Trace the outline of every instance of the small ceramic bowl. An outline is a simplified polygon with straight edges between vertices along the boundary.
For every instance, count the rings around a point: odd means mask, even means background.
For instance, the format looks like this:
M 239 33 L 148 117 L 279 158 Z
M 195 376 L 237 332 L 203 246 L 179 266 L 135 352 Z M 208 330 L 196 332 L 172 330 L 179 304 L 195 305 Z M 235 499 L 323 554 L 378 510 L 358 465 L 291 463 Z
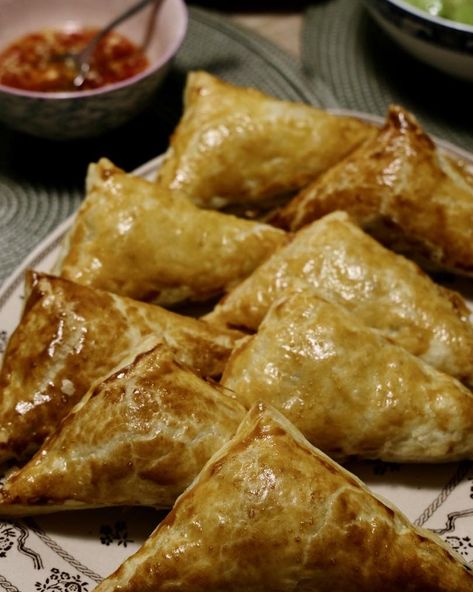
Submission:
M 363 0 L 366 6 L 373 17 L 384 30 L 409 53 L 420 60 L 444 72 L 473 82 L 473 26 L 434 16 L 415 7 L 402 0 Z
M 96 136 L 119 126 L 136 114 L 147 105 L 164 76 L 170 62 L 183 40 L 187 29 L 187 10 L 183 0 L 164 0 L 155 18 L 152 38 L 147 45 L 145 52 L 150 64 L 146 70 L 128 79 L 94 90 L 67 92 L 31 92 L 0 85 L 0 120 L 10 127 L 43 138 L 63 140 Z M 135 0 L 0 0 L 0 51 L 25 34 L 46 29 L 69 29 L 89 27 L 100 28 L 133 4 Z M 143 43 L 152 4 L 117 28 L 120 33 L 139 46 Z

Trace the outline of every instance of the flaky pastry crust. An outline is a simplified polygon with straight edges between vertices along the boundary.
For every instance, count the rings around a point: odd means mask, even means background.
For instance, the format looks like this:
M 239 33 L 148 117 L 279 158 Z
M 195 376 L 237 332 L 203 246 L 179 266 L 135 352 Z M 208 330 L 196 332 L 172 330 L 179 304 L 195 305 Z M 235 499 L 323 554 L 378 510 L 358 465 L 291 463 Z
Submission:
M 58 269 L 61 276 L 81 284 L 103 289 L 122 295 L 163 305 L 170 305 L 189 300 L 204 300 L 223 292 L 248 275 L 279 246 L 287 240 L 285 232 L 267 225 L 216 212 L 199 209 L 183 196 L 172 193 L 146 180 L 127 174 L 104 158 L 99 163 L 90 166 L 87 181 L 87 194 L 67 239 Z
M 97 381 L 25 467 L 9 475 L 0 491 L 0 516 L 17 516 L 88 507 L 115 505 L 145 505 L 170 509 L 178 496 L 191 482 L 211 456 L 233 436 L 245 413 L 244 408 L 215 384 L 207 383 L 187 368 L 175 362 L 175 353 L 154 337 L 147 337 L 136 352 L 131 353 L 121 368 L 105 379 Z
M 371 328 L 377 329 L 383 336 L 418 356 L 437 368 L 473 386 L 473 324 L 469 321 L 470 312 L 460 295 L 437 285 L 412 262 L 384 248 L 352 222 L 346 213 L 336 212 L 312 223 L 297 233 L 290 243 L 279 250 L 225 297 L 205 319 L 215 324 L 256 330 L 271 304 L 286 291 L 310 287 L 326 300 L 343 305 Z
M 196 480 L 177 501 L 172 511 L 152 534 L 140 550 L 96 588 L 95 592 L 294 592 L 398 592 L 404 590 L 411 592 L 470 592 L 473 587 L 471 568 L 465 564 L 436 537 L 424 530 L 415 527 L 397 509 L 373 495 L 362 482 L 308 443 L 290 423 L 273 409 L 255 406 L 246 417 L 234 438 L 209 461 Z
M 29 456 L 57 426 L 60 420 L 87 391 L 93 381 L 110 372 L 132 348 L 136 348 L 147 335 L 154 334 L 164 340 L 176 353 L 178 360 L 195 369 L 204 376 L 219 376 L 239 333 L 216 329 L 201 321 L 176 314 L 153 305 L 138 302 L 102 291 L 85 287 L 63 279 L 36 272 L 29 272 L 27 279 L 28 297 L 20 324 L 10 338 L 4 357 L 0 377 L 0 463 L 12 458 L 21 460 Z
M 398 462 L 444 462 L 473 458 L 473 393 L 454 378 L 440 372 L 400 347 L 389 343 L 380 335 L 360 322 L 355 315 L 337 305 L 319 299 L 313 292 L 306 291 L 289 295 L 272 305 L 257 334 L 242 341 L 236 346 L 225 369 L 221 384 L 234 391 L 238 399 L 248 408 L 256 401 L 262 400 L 272 404 L 286 415 L 313 444 L 335 458 L 355 457 Z
M 452 159 L 440 152 L 412 115 L 399 107 L 391 107 L 385 124 L 379 133 L 301 192 L 271 220 L 274 224 L 294 230 L 334 210 L 346 210 L 379 240 L 394 249 L 416 258 L 423 264 L 434 269 L 441 268 L 467 275 L 473 274 L 473 176 L 464 163 Z
M 182 192 L 199 205 L 206 207 L 219 207 L 231 203 L 257 203 L 299 189 L 345 156 L 373 132 L 371 126 L 355 118 L 335 116 L 325 111 L 303 104 L 279 100 L 253 89 L 234 86 L 200 70 L 189 74 L 184 97 L 185 109 L 181 120 L 171 138 L 170 147 L 158 175 L 158 182 L 165 187 Z

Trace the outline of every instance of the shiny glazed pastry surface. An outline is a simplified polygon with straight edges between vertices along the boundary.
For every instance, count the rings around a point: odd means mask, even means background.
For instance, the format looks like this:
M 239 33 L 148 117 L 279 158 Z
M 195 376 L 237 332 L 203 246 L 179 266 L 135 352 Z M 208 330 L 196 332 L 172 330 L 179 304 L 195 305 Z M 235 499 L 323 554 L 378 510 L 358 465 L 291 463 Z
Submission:
M 80 209 L 66 242 L 58 270 L 62 276 L 77 282 L 137 299 L 168 305 L 187 300 L 203 300 L 225 291 L 248 275 L 280 245 L 287 239 L 284 232 L 267 225 L 216 212 L 199 209 L 183 196 L 174 194 L 148 181 L 125 173 L 104 158 L 98 164 L 90 166 L 87 181 L 87 196 Z
M 412 116 L 400 107 L 391 107 L 386 123 L 379 133 L 304 190 L 277 215 L 272 220 L 279 225 L 294 230 L 334 210 L 346 210 L 383 243 L 412 257 L 417 257 L 422 263 L 434 268 L 444 268 L 464 274 L 473 274 L 473 177 L 464 164 L 442 154 Z
M 403 589 L 412 592 L 471 592 L 473 584 L 472 570 L 450 551 L 437 537 L 412 525 L 397 509 L 378 499 L 359 480 L 309 444 L 288 421 L 274 410 L 256 405 L 245 418 L 235 437 L 210 460 L 196 480 L 177 501 L 172 511 L 151 535 L 142 548 L 96 588 L 95 592 L 292 592 L 398 592 Z
M 36 449 L 48 434 L 55 430 L 60 420 L 85 393 L 93 381 L 111 371 L 129 351 L 137 346 L 147 334 L 156 334 L 175 350 L 178 360 L 197 370 L 204 376 L 219 375 L 239 333 L 214 329 L 203 322 L 167 311 L 157 306 L 142 303 L 78 285 L 63 279 L 34 272 L 27 277 L 29 294 L 20 324 L 11 337 L 4 356 L 0 379 L 0 462 L 13 458 L 23 459 Z
M 61 424 L 57 432 L 47 440 L 29 463 L 8 477 L 0 493 L 0 516 L 24 515 L 85 507 L 113 505 L 146 505 L 170 509 L 179 494 L 187 487 L 212 455 L 233 436 L 245 413 L 240 404 L 175 361 L 173 351 L 149 336 L 124 362 L 124 366 L 104 380 L 98 381 Z
M 371 126 L 354 118 L 340 117 L 304 104 L 278 100 L 253 89 L 234 86 L 203 72 L 194 72 L 189 75 L 184 98 L 185 105 L 183 117 L 174 132 L 164 163 L 158 174 L 158 182 L 164 186 L 184 193 L 200 206 L 218 207 L 231 203 L 254 203 L 299 189 L 345 156 L 373 132 Z
M 442 462 L 473 458 L 473 393 L 452 377 L 436 370 L 400 347 L 389 343 L 377 333 L 360 322 L 357 317 L 341 307 L 318 299 L 313 293 L 307 291 L 290 295 L 273 304 L 256 335 L 241 341 L 233 351 L 222 378 L 222 384 L 234 391 L 238 399 L 248 408 L 256 401 L 262 400 L 272 404 L 286 415 L 312 443 L 334 458 L 356 457 L 397 462 Z
M 343 305 L 370 327 L 377 329 L 387 338 L 441 370 L 473 385 L 473 325 L 469 320 L 470 313 L 461 296 L 437 285 L 413 263 L 383 247 L 351 222 L 346 213 L 337 212 L 326 216 L 299 231 L 289 244 L 278 251 L 223 299 L 206 318 L 213 323 L 256 330 L 271 304 L 286 291 L 311 287 L 326 300 Z

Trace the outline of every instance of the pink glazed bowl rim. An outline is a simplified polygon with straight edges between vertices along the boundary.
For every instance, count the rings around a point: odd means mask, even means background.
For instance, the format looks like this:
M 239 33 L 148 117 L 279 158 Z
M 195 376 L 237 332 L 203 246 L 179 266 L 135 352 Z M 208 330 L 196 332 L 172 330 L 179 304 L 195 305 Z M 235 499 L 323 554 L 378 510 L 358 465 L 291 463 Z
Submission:
M 183 41 L 187 31 L 188 21 L 188 11 L 184 0 L 172 0 L 178 5 L 180 19 L 178 31 L 172 42 L 153 64 L 141 72 L 120 82 L 112 83 L 97 89 L 80 91 L 54 92 L 48 92 L 30 91 L 7 86 L 0 84 L 0 91 L 14 96 L 51 101 L 83 98 L 101 95 L 125 88 L 134 84 L 150 76 L 163 67 L 177 52 Z

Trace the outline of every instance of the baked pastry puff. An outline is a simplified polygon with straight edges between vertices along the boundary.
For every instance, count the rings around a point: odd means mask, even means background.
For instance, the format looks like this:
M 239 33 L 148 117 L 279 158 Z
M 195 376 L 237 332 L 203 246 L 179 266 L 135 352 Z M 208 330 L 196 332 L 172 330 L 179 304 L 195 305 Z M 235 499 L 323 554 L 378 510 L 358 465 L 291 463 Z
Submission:
M 4 357 L 0 377 L 0 462 L 12 459 L 23 460 L 35 451 L 46 437 L 56 429 L 60 420 L 87 391 L 93 381 L 110 372 L 128 352 L 137 346 L 145 336 L 152 334 L 159 336 L 175 351 L 178 360 L 193 368 L 204 376 L 218 376 L 239 334 L 214 328 L 201 321 L 176 314 L 157 307 L 78 285 L 64 279 L 31 271 L 27 276 L 27 300 L 20 324 L 10 338 Z
M 257 334 L 239 342 L 229 359 L 222 378 L 222 384 L 233 391 L 247 409 L 258 399 L 272 404 L 290 419 L 312 443 L 334 458 L 343 459 L 353 457 L 398 462 L 438 463 L 473 458 L 473 393 L 452 377 L 438 371 L 400 347 L 389 343 L 379 334 L 361 323 L 356 316 L 338 305 L 326 302 L 307 291 L 288 295 L 272 305 Z
M 66 240 L 57 270 L 62 276 L 79 283 L 140 300 L 151 301 L 163 305 L 171 305 L 187 300 L 203 300 L 223 292 L 248 275 L 280 245 L 286 241 L 285 232 L 265 224 L 242 219 L 218 212 L 201 210 L 182 195 L 173 194 L 144 179 L 127 174 L 104 158 L 97 164 L 90 165 L 87 179 L 87 196 L 78 212 L 75 222 Z
M 194 482 L 178 499 L 172 511 L 150 536 L 142 547 L 96 588 L 94 592 L 248 592 L 341 592 L 398 592 L 403 589 L 412 592 L 471 592 L 473 585 L 471 568 L 436 536 L 411 524 L 403 514 L 388 502 L 377 497 L 357 478 L 312 446 L 288 420 L 272 408 L 256 404 L 246 416 L 233 439 L 212 457 Z
M 315 177 L 343 158 L 373 132 L 373 127 L 355 118 L 338 116 L 304 104 L 280 100 L 266 95 L 254 89 L 235 86 L 202 71 L 189 73 L 184 96 L 184 113 L 171 138 L 170 146 L 156 180 L 163 186 L 184 193 L 197 204 L 204 207 L 220 207 L 230 204 L 254 204 L 300 189 Z
M 274 224 L 294 230 L 334 210 L 345 210 L 379 240 L 395 250 L 405 253 L 432 269 L 440 268 L 467 275 L 473 274 L 473 176 L 465 164 L 443 154 L 419 125 L 413 116 L 399 107 L 390 107 L 385 125 L 379 132 L 345 159 L 307 187 L 271 219 Z
M 170 509 L 178 496 L 191 482 L 211 456 L 233 436 L 245 413 L 244 408 L 239 403 L 223 393 L 216 384 L 211 385 L 185 367 L 176 362 L 174 352 L 151 336 L 123 361 L 123 366 L 105 379 L 97 381 L 25 467 L 9 475 L 0 491 L 0 516 L 14 516 L 110 505 L 145 505 Z
M 473 325 L 469 319 L 470 312 L 460 295 L 437 285 L 412 262 L 383 247 L 352 222 L 346 213 L 336 212 L 312 223 L 297 233 L 291 242 L 279 250 L 225 297 L 206 318 L 213 323 L 252 330 L 256 330 L 271 304 L 286 291 L 310 287 L 326 300 L 340 304 L 355 314 L 359 320 L 378 331 L 389 340 L 405 348 L 437 368 L 473 386 Z

